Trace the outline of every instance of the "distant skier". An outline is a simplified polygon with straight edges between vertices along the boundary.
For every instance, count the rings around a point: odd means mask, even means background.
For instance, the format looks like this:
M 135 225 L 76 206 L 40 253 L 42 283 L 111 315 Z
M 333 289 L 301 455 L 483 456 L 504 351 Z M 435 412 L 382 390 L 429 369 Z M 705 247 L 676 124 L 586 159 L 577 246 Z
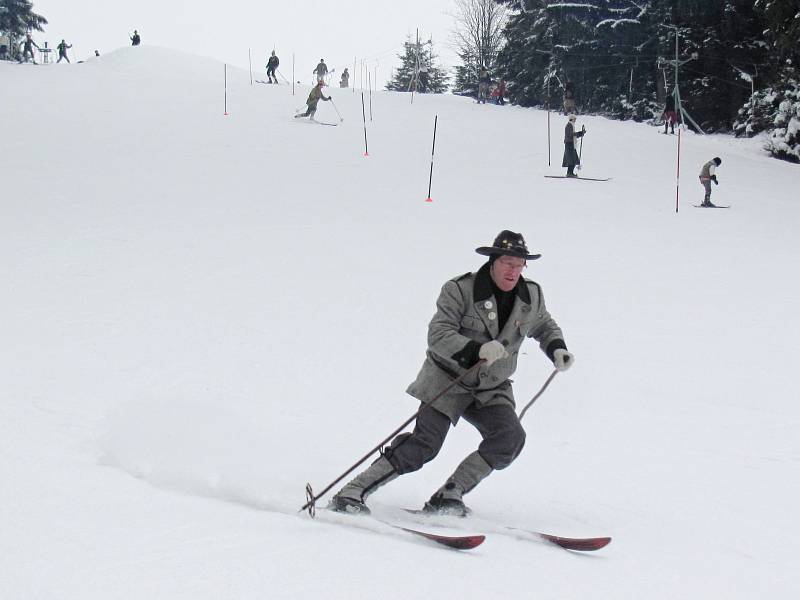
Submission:
M 276 55 L 275 51 L 273 50 L 267 64 L 266 68 L 266 72 L 268 79 L 268 83 L 279 83 L 277 78 L 276 71 L 279 65 L 279 59 Z
M 562 162 L 562 166 L 568 169 L 566 175 L 568 177 L 578 177 L 574 172 L 575 167 L 581 163 L 575 147 L 575 139 L 585 136 L 585 126 L 581 131 L 575 132 L 574 128 L 574 124 L 576 120 L 576 116 L 572 114 L 568 117 L 568 122 L 565 128 L 565 134 L 564 141 L 565 149 Z
M 29 56 L 32 63 L 36 64 L 33 48 L 40 49 L 40 48 L 33 40 L 29 32 L 22 44 L 22 53 L 19 59 L 19 63 L 27 62 Z
M 325 84 L 323 79 L 319 79 L 317 84 L 311 91 L 306 102 L 307 106 L 306 112 L 295 115 L 295 118 L 309 117 L 313 121 L 319 100 L 330 101 L 331 97 L 327 97 L 322 93 L 322 88 Z
M 136 46 L 140 45 L 141 40 L 140 35 L 139 35 L 137 30 L 134 30 L 134 32 L 132 36 L 130 36 L 130 38 L 132 42 L 132 46 Z
M 63 38 L 61 42 L 57 47 L 59 53 L 59 57 L 57 63 L 60 63 L 62 59 L 63 59 L 70 63 L 70 61 L 67 55 L 67 49 L 72 48 L 72 45 L 67 45 Z
M 664 121 L 664 134 L 667 134 L 668 126 L 670 129 L 670 133 L 674 135 L 674 127 L 677 120 L 677 116 L 675 110 L 675 99 L 673 94 L 669 94 L 666 99 L 665 109 L 662 116 Z
M 576 104 L 574 97 L 574 86 L 571 81 L 567 81 L 564 86 L 563 103 L 564 110 L 564 114 L 571 114 L 575 113 Z
M 504 96 L 506 92 L 506 83 L 504 79 L 500 79 L 497 86 L 493 90 L 491 95 L 497 105 L 505 105 Z
M 714 207 L 716 206 L 710 202 L 711 192 L 711 181 L 713 181 L 715 185 L 718 185 L 718 181 L 715 173 L 716 167 L 721 166 L 721 158 L 716 157 L 704 164 L 699 175 L 699 179 L 705 190 L 705 196 L 701 206 L 706 207 Z
M 486 100 L 489 94 L 490 78 L 488 71 L 485 67 L 482 66 L 479 71 L 478 86 L 478 93 L 477 102 L 486 104 Z
M 312 73 L 316 76 L 317 80 L 325 80 L 325 78 L 328 73 L 328 68 L 324 61 L 324 59 L 320 59 L 320 61 Z
M 342 73 L 340 81 L 340 88 L 348 88 L 349 86 L 349 81 L 350 75 L 347 68 L 346 67 Z

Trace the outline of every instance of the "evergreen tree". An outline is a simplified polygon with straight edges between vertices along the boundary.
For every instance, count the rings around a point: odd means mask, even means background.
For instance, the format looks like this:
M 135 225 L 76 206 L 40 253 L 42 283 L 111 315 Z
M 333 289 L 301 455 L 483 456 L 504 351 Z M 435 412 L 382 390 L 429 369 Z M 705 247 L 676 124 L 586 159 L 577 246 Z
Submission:
M 47 20 L 43 17 L 33 12 L 33 6 L 31 1 L 27 0 L 0 0 L 0 31 L 8 34 L 14 37 L 22 36 L 26 33 L 31 30 L 43 31 L 43 27 L 47 24 Z
M 398 56 L 403 64 L 396 70 L 392 79 L 385 88 L 394 91 L 410 91 L 414 90 L 420 93 L 444 93 L 449 88 L 447 84 L 449 77 L 445 69 L 436 65 L 437 56 L 434 52 L 432 39 L 426 42 L 414 43 L 409 36 L 404 45 L 404 53 Z

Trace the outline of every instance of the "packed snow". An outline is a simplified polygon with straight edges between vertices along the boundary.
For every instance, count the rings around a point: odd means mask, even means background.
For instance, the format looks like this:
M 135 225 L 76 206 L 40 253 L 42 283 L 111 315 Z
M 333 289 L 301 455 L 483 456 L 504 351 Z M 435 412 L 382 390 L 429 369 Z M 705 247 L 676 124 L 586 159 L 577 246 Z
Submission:
M 364 91 L 368 153 L 365 157 L 361 91 L 330 89 L 336 106 L 321 101 L 316 118 L 339 126 L 325 127 L 293 119 L 309 87 L 252 84 L 248 72 L 227 68 L 227 116 L 223 63 L 144 45 L 116 51 L 78 65 L 0 65 L 2 111 L 0 252 L 3 397 L 0 415 L 0 599 L 168 599 L 539 598 L 558 599 L 793 598 L 800 594 L 798 519 L 800 450 L 798 392 L 798 166 L 768 158 L 759 140 L 681 134 L 680 205 L 676 213 L 677 138 L 647 125 L 579 115 L 578 128 L 585 124 L 582 174 L 609 182 L 549 179 L 544 174 L 560 174 L 565 116 L 510 106 L 477 105 L 469 98 Z M 307 481 L 319 492 L 416 411 L 416 402 L 403 392 L 423 362 L 428 324 L 443 281 L 479 267 L 485 259 L 474 252 L 504 228 L 521 232 L 541 259 L 530 263 L 524 275 L 539 282 L 577 363 L 558 375 L 523 420 L 529 438 L 520 459 L 466 496 L 475 518 L 419 522 L 397 509 L 420 506 L 480 440 L 468 423 L 454 428 L 436 460 L 380 490 L 368 502 L 380 518 L 444 533 L 486 533 L 486 543 L 471 551 L 451 551 L 368 518 L 299 512 Z M 611 535 L 613 543 L 596 553 L 578 554 L 502 531 L 505 524 L 567 536 Z M 538 391 L 554 367 L 531 340 L 514 379 L 519 408 Z M 730 209 L 701 209 L 700 166 L 717 155 L 723 159 L 711 200 Z M 426 203 L 433 129 L 438 116 L 431 199 Z

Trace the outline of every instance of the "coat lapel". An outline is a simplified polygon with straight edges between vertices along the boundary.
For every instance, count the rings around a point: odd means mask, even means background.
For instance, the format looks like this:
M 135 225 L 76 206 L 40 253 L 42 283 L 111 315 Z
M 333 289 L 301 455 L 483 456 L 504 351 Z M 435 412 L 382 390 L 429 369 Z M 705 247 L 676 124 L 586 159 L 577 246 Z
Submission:
M 496 339 L 499 334 L 498 316 L 496 300 L 493 293 L 489 270 L 489 263 L 487 263 L 480 268 L 475 277 L 473 290 L 474 310 L 479 316 L 490 333 L 492 338 Z

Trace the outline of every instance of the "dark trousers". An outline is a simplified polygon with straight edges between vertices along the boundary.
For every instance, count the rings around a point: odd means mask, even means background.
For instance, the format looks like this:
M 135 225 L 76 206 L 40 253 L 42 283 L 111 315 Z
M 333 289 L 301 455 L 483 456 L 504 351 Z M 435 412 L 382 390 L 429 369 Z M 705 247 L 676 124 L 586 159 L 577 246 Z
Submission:
M 275 73 L 275 68 L 269 67 L 266 72 L 269 81 L 272 82 L 274 77 L 274 79 L 277 84 L 277 77 Z
M 525 444 L 526 435 L 513 408 L 507 405 L 494 405 L 480 408 L 473 402 L 461 417 L 474 426 L 483 438 L 478 448 L 479 455 L 494 469 L 499 470 L 508 466 L 517 458 Z M 450 418 L 425 403 L 420 409 L 413 432 L 399 435 L 383 453 L 400 475 L 418 470 L 437 455 L 449 431 L 451 424 Z

